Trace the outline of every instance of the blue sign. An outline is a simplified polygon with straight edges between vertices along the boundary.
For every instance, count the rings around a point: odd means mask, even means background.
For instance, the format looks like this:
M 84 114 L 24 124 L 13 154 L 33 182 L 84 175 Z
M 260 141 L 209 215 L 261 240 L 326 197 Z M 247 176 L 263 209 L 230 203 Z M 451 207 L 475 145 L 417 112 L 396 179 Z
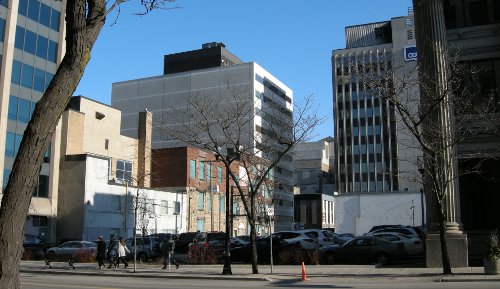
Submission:
M 405 61 L 416 61 L 417 59 L 417 51 L 416 46 L 405 46 L 404 49 L 404 57 Z

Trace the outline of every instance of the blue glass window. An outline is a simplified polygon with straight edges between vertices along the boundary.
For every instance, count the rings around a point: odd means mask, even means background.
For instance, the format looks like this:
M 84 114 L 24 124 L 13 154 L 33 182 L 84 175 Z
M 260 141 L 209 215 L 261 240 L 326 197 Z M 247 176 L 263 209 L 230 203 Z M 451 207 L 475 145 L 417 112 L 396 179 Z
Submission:
M 7 4 L 8 0 L 0 0 L 0 5 L 6 7 L 7 7 L 7 6 L 8 2 Z
M 15 120 L 17 120 L 17 113 L 18 103 L 18 99 L 16 96 L 10 95 L 9 100 L 9 106 L 8 115 L 8 119 Z
M 59 31 L 60 13 L 60 12 L 56 10 L 52 10 L 51 16 L 50 27 L 52 29 L 56 31 Z
M 190 178 L 195 179 L 196 177 L 196 160 L 190 160 Z
M 221 183 L 222 183 L 222 169 L 223 168 L 219 167 L 217 169 L 218 178 L 218 182 Z
M 204 163 L 205 162 L 201 161 L 199 163 L 199 179 L 202 180 L 204 179 L 205 172 L 204 169 Z
M 11 82 L 15 84 L 20 84 L 21 68 L 21 62 L 14 60 L 13 63 L 12 71 L 12 75 Z
M 27 14 L 28 0 L 20 0 L 19 3 L 19 7 L 18 11 L 20 15 L 26 16 Z
M 6 140 L 5 153 L 6 156 L 14 157 L 15 153 L 15 134 L 10 132 L 7 132 Z
M 18 117 L 18 121 L 24 123 L 28 123 L 30 119 L 31 113 L 31 102 L 28 100 L 24 100 L 26 99 L 19 98 Z
M 53 77 L 53 74 L 46 72 L 45 75 L 45 86 L 44 91 L 46 90 L 50 83 Z
M 42 36 L 38 35 L 37 41 L 36 54 L 39 57 L 45 59 L 47 59 L 48 43 L 48 39 Z
M 23 137 L 23 135 L 16 134 L 15 137 L 15 152 L 16 156 L 20 147 L 21 142 Z
M 17 48 L 21 50 L 23 50 L 24 46 L 24 42 L 25 30 L 23 27 L 18 26 L 16 27 L 15 44 L 15 48 Z
M 8 180 L 10 176 L 11 170 L 9 169 L 4 169 L 3 176 L 3 187 L 5 188 L 8 182 Z
M 37 22 L 38 22 L 40 6 L 40 2 L 37 0 L 31 0 L 29 1 L 28 10 L 28 18 L 29 18 Z
M 43 25 L 47 27 L 50 27 L 50 22 L 51 8 L 48 6 L 42 3 L 41 2 L 40 11 L 40 17 L 39 22 Z
M 49 40 L 48 51 L 48 58 L 47 56 L 48 61 L 54 62 L 55 63 L 57 59 L 57 43 L 51 40 Z
M 33 84 L 33 67 L 29 65 L 25 64 L 22 65 L 21 84 L 23 86 L 31 89 Z
M 219 199 L 219 211 L 221 212 L 225 212 L 225 196 L 220 196 Z
M 45 71 L 35 68 L 34 78 L 34 82 L 33 89 L 40 92 L 44 92 L 45 86 Z
M 37 36 L 36 34 L 29 30 L 26 30 L 25 37 L 24 51 L 28 52 L 34 55 L 36 50 L 36 46 Z
M 204 229 L 205 224 L 204 219 L 197 219 L 197 231 L 201 232 L 205 232 L 205 227 Z
M 208 194 L 207 198 L 208 197 L 207 203 L 208 211 L 211 212 L 212 210 L 212 194 Z
M 5 19 L 1 18 L 0 19 L 0 40 L 2 43 L 4 38 L 5 24 Z
M 204 210 L 204 194 L 203 192 L 199 192 L 198 203 L 198 210 Z

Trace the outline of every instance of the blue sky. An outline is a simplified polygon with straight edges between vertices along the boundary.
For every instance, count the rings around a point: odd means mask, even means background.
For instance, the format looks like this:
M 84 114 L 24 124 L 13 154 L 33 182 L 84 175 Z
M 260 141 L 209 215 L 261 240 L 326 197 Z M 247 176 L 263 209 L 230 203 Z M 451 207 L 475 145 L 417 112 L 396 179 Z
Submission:
M 388 20 L 392 17 L 405 16 L 411 4 L 411 0 L 311 0 L 307 1 L 293 0 L 177 0 L 180 9 L 165 11 L 159 10 L 142 17 L 132 14 L 138 11 L 139 7 L 130 3 L 123 4 L 120 15 L 111 14 L 92 52 L 91 60 L 74 95 L 82 95 L 107 104 L 111 103 L 111 84 L 115 82 L 159 75 L 163 74 L 163 55 L 198 49 L 202 43 L 213 42 L 223 42 L 228 50 L 245 62 L 255 61 L 283 82 L 294 91 L 294 100 L 299 102 L 304 97 L 312 94 L 318 108 L 318 114 L 327 117 L 325 123 L 317 128 L 314 140 L 334 135 L 333 127 L 332 98 L 331 53 L 334 49 L 345 48 L 345 26 Z

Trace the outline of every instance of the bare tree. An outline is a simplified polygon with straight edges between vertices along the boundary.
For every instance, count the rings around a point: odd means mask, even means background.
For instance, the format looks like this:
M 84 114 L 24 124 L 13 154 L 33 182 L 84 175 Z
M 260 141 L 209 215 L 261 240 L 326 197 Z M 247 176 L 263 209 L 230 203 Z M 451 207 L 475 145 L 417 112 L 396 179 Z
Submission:
M 83 74 L 95 42 L 99 35 L 109 13 L 115 10 L 119 12 L 119 8 L 122 4 L 136 1 L 116 0 L 108 5 L 108 1 L 102 0 L 73 0 L 66 2 L 66 52 L 50 84 L 39 102 L 26 129 L 6 187 L 3 192 L 2 203 L 0 210 L 0 288 L 19 288 L 19 266 L 23 248 L 22 246 L 23 230 L 32 194 L 44 156 L 46 150 L 60 117 L 67 105 Z M 145 14 L 155 9 L 169 9 L 168 3 L 176 0 L 140 0 L 135 3 L 143 8 L 138 14 Z
M 258 274 L 256 240 L 256 225 L 260 212 L 256 209 L 262 193 L 266 194 L 272 187 L 273 174 L 274 170 L 288 155 L 296 143 L 306 141 L 312 136 L 314 128 L 318 126 L 324 119 L 311 110 L 313 105 L 311 96 L 306 99 L 303 105 L 288 106 L 264 94 L 255 99 L 246 87 L 228 82 L 222 87 L 219 95 L 205 95 L 201 94 L 189 96 L 185 108 L 173 108 L 173 126 L 168 121 L 159 126 L 163 135 L 171 140 L 178 140 L 182 143 L 190 145 L 212 152 L 224 165 L 227 173 L 233 181 L 238 195 L 245 209 L 245 214 L 249 224 L 252 249 L 252 273 Z M 231 165 L 237 158 L 239 169 L 234 169 Z
M 356 75 L 363 87 L 375 97 L 379 97 L 387 108 L 386 113 L 396 115 L 398 139 L 399 145 L 421 151 L 424 156 L 413 160 L 421 175 L 419 179 L 423 184 L 427 197 L 427 214 L 437 217 L 439 231 L 444 274 L 451 274 L 451 265 L 446 243 L 446 223 L 448 219 L 447 203 L 451 201 L 447 193 L 448 187 L 453 187 L 458 191 L 457 180 L 460 175 L 480 171 L 480 164 L 458 170 L 457 159 L 457 146 L 465 144 L 475 138 L 494 135 L 499 135 L 498 124 L 500 119 L 498 114 L 499 104 L 491 95 L 487 97 L 482 96 L 477 92 L 481 91 L 478 79 L 481 70 L 476 69 L 469 63 L 459 61 L 459 51 L 454 51 L 453 56 L 445 55 L 450 68 L 449 76 L 445 80 L 445 88 L 436 92 L 435 88 L 437 80 L 431 75 L 418 72 L 423 70 L 417 65 L 413 66 L 406 64 L 401 60 L 395 59 L 396 64 L 391 67 L 387 67 L 367 73 L 359 71 Z M 481 151 L 477 151 L 465 157 L 480 156 L 488 159 L 494 156 Z M 441 113 L 443 107 L 450 107 L 450 115 L 445 116 L 450 119 L 445 121 Z M 458 205 L 460 200 L 454 200 L 459 202 L 451 205 Z M 427 96 L 421 99 L 422 93 Z

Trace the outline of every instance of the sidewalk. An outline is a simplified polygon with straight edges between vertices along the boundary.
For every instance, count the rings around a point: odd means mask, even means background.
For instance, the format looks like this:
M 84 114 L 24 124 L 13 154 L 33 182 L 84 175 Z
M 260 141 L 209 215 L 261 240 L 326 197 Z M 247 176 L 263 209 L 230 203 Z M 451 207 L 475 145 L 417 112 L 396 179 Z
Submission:
M 223 280 L 241 280 L 258 281 L 301 280 L 301 265 L 286 265 L 274 266 L 272 275 L 270 265 L 259 265 L 259 274 L 251 274 L 251 265 L 235 264 L 231 266 L 233 275 L 221 275 L 223 265 L 181 265 L 177 271 L 173 265 L 170 270 L 161 270 L 162 265 L 157 263 L 138 264 L 135 274 L 132 262 L 127 269 L 120 268 L 115 270 L 111 269 L 97 269 L 97 264 L 91 263 L 75 263 L 76 270 L 68 269 L 67 263 L 61 262 L 53 262 L 53 269 L 44 269 L 44 261 L 21 261 L 21 272 L 26 273 L 61 274 L 74 274 L 94 276 L 132 276 L 140 278 L 161 278 L 192 279 Z M 397 281 L 414 282 L 470 282 L 489 281 L 500 282 L 500 275 L 484 275 L 482 267 L 454 268 L 452 276 L 443 276 L 441 268 L 379 268 L 369 265 L 306 265 L 307 277 L 312 280 L 326 279 L 335 283 L 384 283 Z

